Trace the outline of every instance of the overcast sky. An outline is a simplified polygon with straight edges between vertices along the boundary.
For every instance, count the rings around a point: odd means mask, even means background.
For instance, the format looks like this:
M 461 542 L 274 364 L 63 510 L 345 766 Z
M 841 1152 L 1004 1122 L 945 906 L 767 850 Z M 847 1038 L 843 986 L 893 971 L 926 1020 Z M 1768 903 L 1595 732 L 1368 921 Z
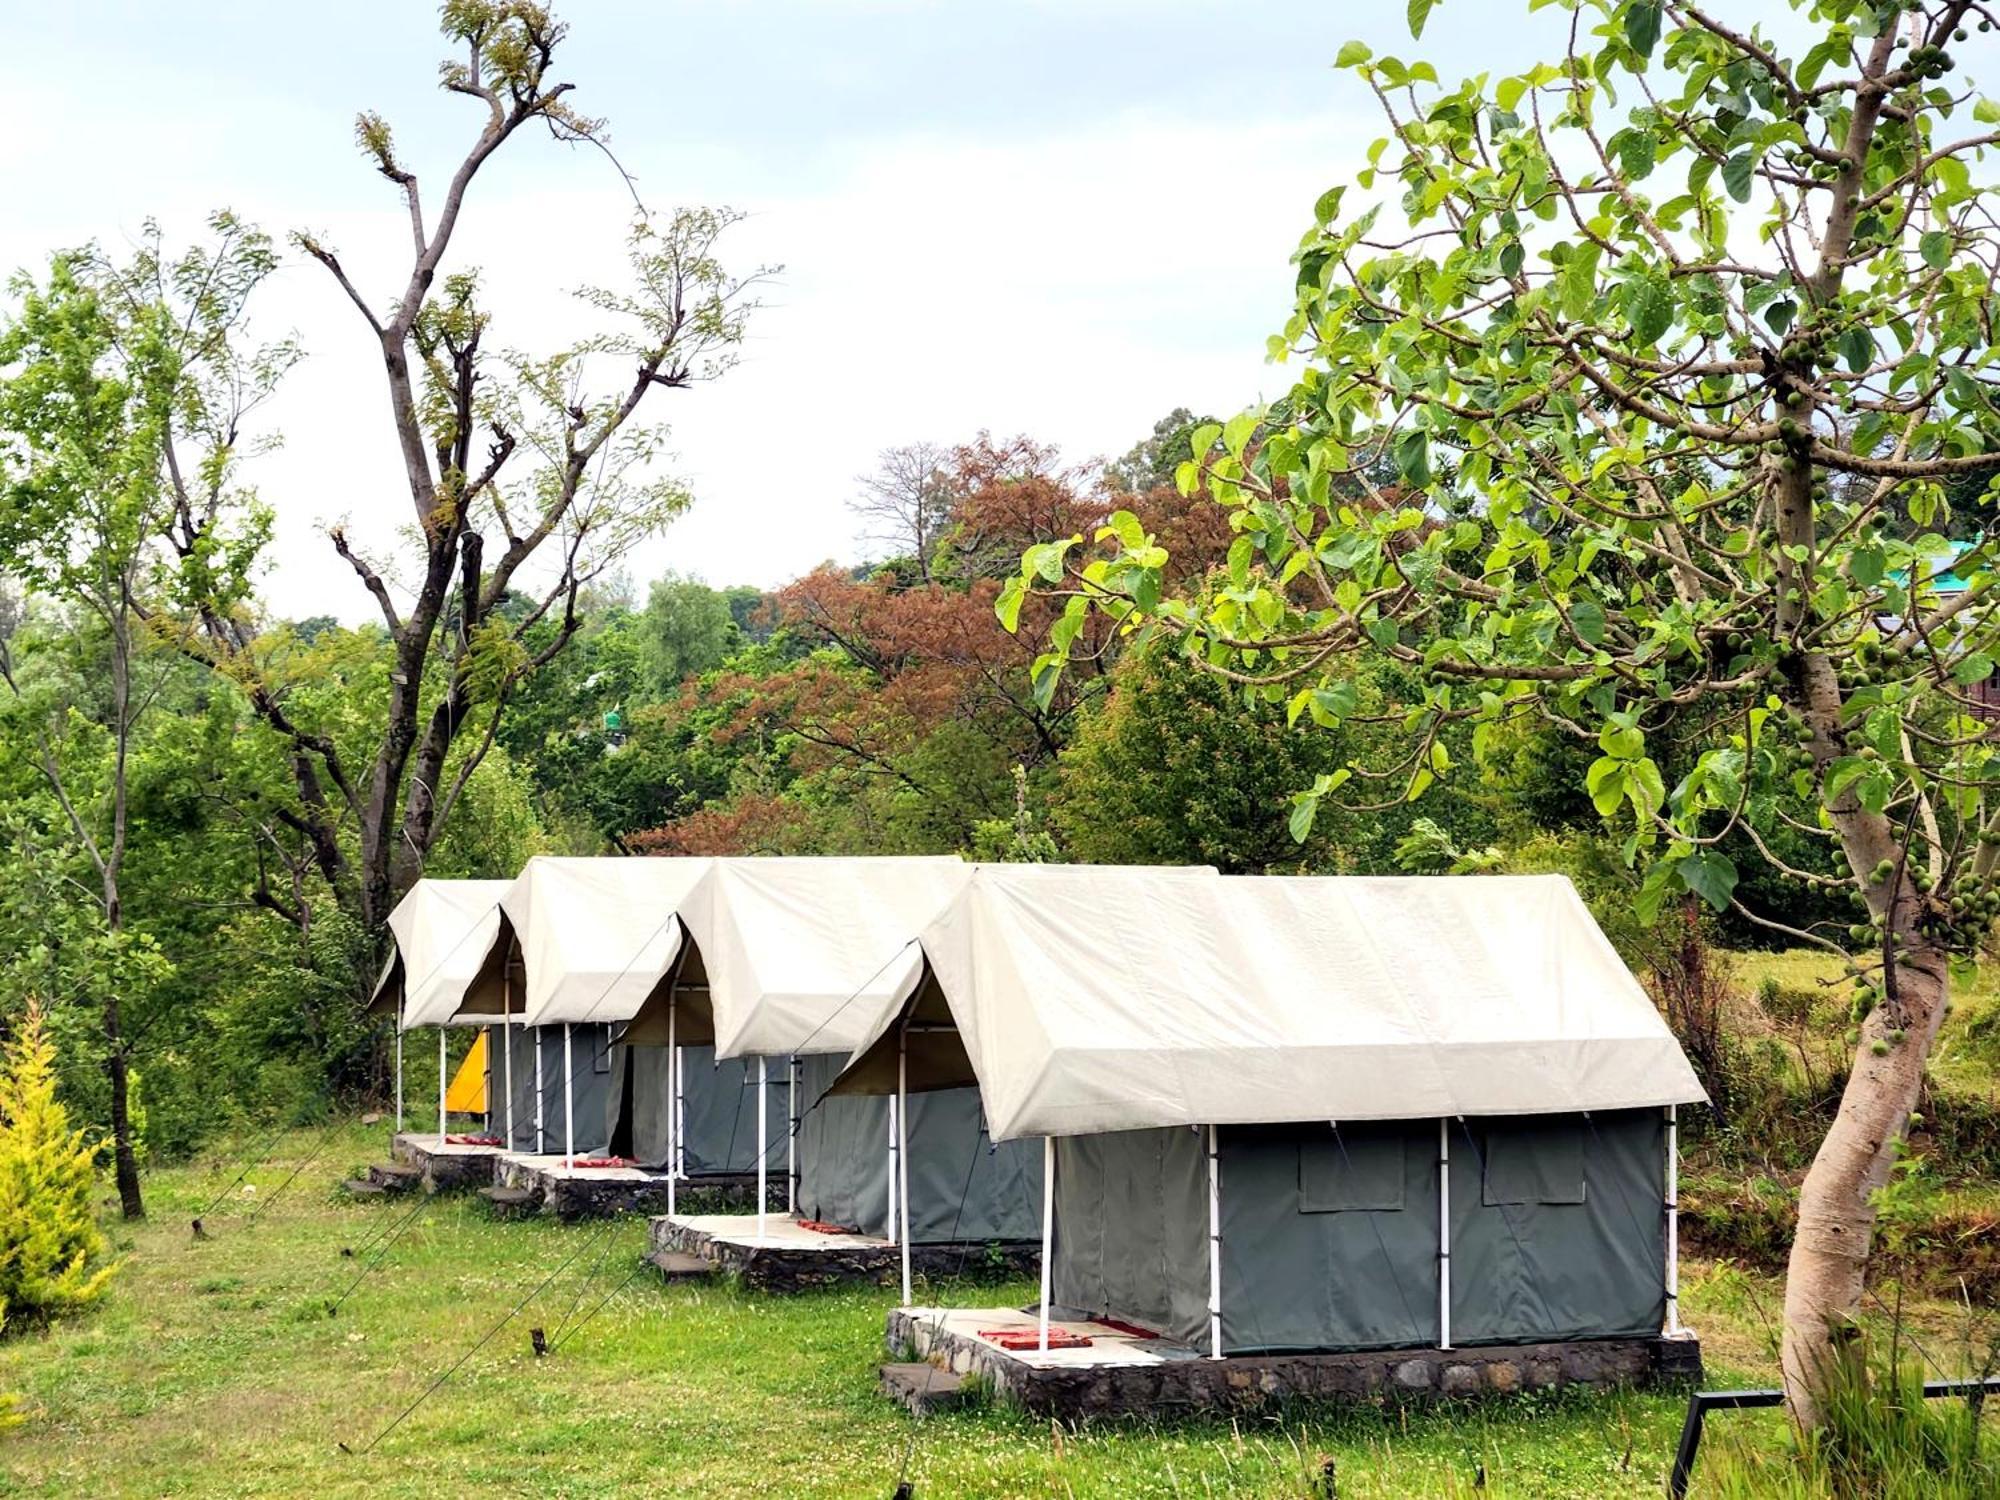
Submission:
M 1401 5 L 1292 0 L 985 0 L 978 4 L 845 0 L 572 0 L 562 66 L 581 111 L 609 119 L 614 144 L 649 205 L 730 204 L 751 215 L 723 247 L 732 264 L 783 263 L 739 368 L 711 389 L 656 396 L 673 429 L 674 467 L 698 497 L 692 513 L 627 561 L 635 583 L 673 567 L 721 583 L 778 584 L 824 559 L 854 557 L 853 480 L 885 445 L 1026 431 L 1077 458 L 1119 455 L 1176 404 L 1225 414 L 1287 386 L 1262 349 L 1289 311 L 1289 255 L 1322 189 L 1351 175 L 1380 126 L 1356 80 L 1329 67 L 1347 37 L 1437 62 L 1442 73 L 1517 70 L 1561 45 L 1548 15 L 1486 0 L 1441 6 L 1421 47 L 1409 43 Z M 349 0 L 340 7 L 75 1 L 10 14 L 0 120 L 0 267 L 12 270 L 93 236 L 114 248 L 151 215 L 184 241 L 212 207 L 228 206 L 279 235 L 304 227 L 325 235 L 378 303 L 397 288 L 408 229 L 395 193 L 353 150 L 353 113 L 380 109 L 432 193 L 478 125 L 476 106 L 436 90 L 434 10 L 416 0 Z M 270 594 L 280 614 L 366 617 L 369 606 L 322 536 L 333 519 L 382 548 L 407 519 L 371 338 L 321 270 L 292 258 L 262 297 L 259 332 L 296 332 L 310 353 L 268 413 L 285 447 L 255 464 L 256 484 L 280 516 Z M 497 345 L 544 350 L 563 342 L 574 287 L 615 279 L 632 200 L 604 159 L 523 135 L 480 178 L 454 246 L 454 263 L 483 269 Z

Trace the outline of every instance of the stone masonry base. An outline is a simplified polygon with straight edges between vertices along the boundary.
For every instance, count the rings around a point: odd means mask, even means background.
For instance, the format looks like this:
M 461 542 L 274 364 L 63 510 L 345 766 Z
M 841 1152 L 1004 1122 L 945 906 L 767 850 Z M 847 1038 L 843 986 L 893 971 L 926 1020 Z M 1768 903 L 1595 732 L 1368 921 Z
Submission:
M 979 1376 L 994 1395 L 1037 1414 L 1068 1418 L 1251 1409 L 1287 1399 L 1343 1400 L 1469 1397 L 1566 1386 L 1601 1387 L 1699 1381 L 1702 1367 L 1699 1342 L 1691 1334 L 1471 1348 L 1229 1356 L 1220 1361 L 1197 1357 L 1149 1363 L 1033 1365 L 976 1337 L 946 1329 L 923 1309 L 898 1309 L 888 1314 L 887 1341 L 891 1359 L 921 1358 L 955 1374 Z
M 395 1137 L 391 1150 L 392 1158 L 418 1169 L 425 1192 L 435 1193 L 467 1190 L 488 1185 L 494 1180 L 494 1163 L 498 1155 L 498 1149 L 448 1145 L 440 1150 L 435 1137 L 406 1133 Z
M 740 1245 L 663 1217 L 652 1220 L 649 1239 L 651 1251 L 674 1251 L 706 1259 L 754 1290 L 788 1293 L 833 1286 L 868 1284 L 892 1287 L 900 1284 L 900 1249 L 878 1243 L 841 1247 L 836 1240 L 825 1247 L 803 1249 L 780 1245 Z M 1039 1243 L 996 1242 L 989 1244 L 940 1244 L 912 1246 L 912 1270 L 916 1276 L 940 1279 L 974 1275 L 1033 1276 L 1039 1270 Z

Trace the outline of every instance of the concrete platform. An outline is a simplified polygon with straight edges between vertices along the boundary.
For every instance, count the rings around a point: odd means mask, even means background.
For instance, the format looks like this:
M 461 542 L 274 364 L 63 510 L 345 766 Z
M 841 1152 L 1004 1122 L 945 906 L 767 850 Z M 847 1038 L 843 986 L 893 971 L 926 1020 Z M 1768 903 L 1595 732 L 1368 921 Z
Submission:
M 653 1218 L 649 1237 L 653 1250 L 678 1252 L 711 1261 L 754 1289 L 786 1292 L 860 1283 L 900 1286 L 901 1248 L 886 1239 L 864 1234 L 827 1234 L 806 1228 L 790 1215 L 774 1212 L 766 1216 L 761 1240 L 755 1214 L 678 1214 Z M 928 1244 L 911 1247 L 913 1273 L 933 1278 L 946 1278 L 972 1271 L 1028 1275 L 1039 1270 L 1038 1242 L 979 1244 Z
M 1701 1375 L 1700 1344 L 1693 1334 L 1491 1347 L 1231 1356 L 1215 1361 L 1184 1345 L 1080 1318 L 1053 1319 L 1051 1327 L 1090 1338 L 1089 1347 L 1013 1352 L 980 1334 L 1002 1330 L 1035 1331 L 1037 1316 L 1015 1308 L 957 1309 L 903 1308 L 888 1316 L 887 1343 L 892 1359 L 925 1361 L 958 1376 L 978 1375 L 995 1395 L 1037 1414 L 1074 1417 L 1254 1408 L 1285 1399 L 1369 1400 L 1483 1396 L 1574 1385 L 1598 1387 L 1696 1381 Z
M 440 1142 L 435 1133 L 405 1132 L 394 1136 L 390 1153 L 396 1161 L 416 1169 L 424 1191 L 432 1193 L 454 1191 L 485 1186 L 493 1180 L 495 1162 L 501 1153 L 498 1146 L 478 1146 Z

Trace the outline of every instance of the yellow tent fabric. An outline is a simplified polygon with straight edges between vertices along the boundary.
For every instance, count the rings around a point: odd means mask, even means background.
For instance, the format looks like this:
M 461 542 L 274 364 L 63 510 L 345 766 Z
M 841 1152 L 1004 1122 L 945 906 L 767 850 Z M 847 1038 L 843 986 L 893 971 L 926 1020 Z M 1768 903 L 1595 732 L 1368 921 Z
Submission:
M 457 1113 L 485 1113 L 487 1106 L 487 1032 L 482 1028 L 449 1085 L 446 1094 L 447 1111 Z

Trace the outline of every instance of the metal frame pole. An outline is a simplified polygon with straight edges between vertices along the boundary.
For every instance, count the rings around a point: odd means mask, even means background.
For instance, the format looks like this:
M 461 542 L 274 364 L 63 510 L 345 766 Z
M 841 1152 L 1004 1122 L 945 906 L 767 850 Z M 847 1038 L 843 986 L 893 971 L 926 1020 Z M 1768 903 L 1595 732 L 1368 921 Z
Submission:
M 764 1243 L 766 1236 L 767 1140 L 767 1059 L 760 1053 L 757 1062 L 757 1242 Z
M 491 1054 L 490 1026 L 481 1028 L 481 1033 L 486 1042 L 483 1061 L 484 1081 L 484 1089 L 483 1134 L 491 1136 L 493 1123 L 492 1092 L 493 1073 Z
M 402 1133 L 405 1127 L 404 1094 L 404 1038 L 402 1026 L 399 1019 L 395 1035 L 395 1129 L 397 1134 Z
M 1048 1352 L 1052 1269 L 1052 1242 L 1054 1199 L 1055 1149 L 1053 1136 L 1045 1136 L 1043 1159 L 1044 1183 L 1040 1269 L 1039 1306 L 1039 1346 L 1042 1353 Z
M 447 1029 L 441 1024 L 438 1029 L 439 1067 L 438 1098 L 438 1143 L 440 1147 L 445 1146 L 448 1129 L 447 1114 L 447 1088 L 448 1080 L 447 1057 Z
M 668 1084 L 667 1119 L 668 1131 L 667 1154 L 667 1178 L 668 1211 L 670 1215 L 677 1212 L 677 1182 L 679 1175 L 679 1137 L 677 1120 L 679 1053 L 676 1043 L 676 1000 L 670 990 L 668 1014 L 667 1058 L 668 1066 Z
M 502 1033 L 503 1041 L 503 1086 L 505 1094 L 504 1115 L 505 1137 L 505 1150 L 510 1153 L 515 1150 L 515 1118 L 512 1079 L 511 1036 L 513 1028 L 511 1013 L 503 1019 Z
M 534 1050 L 534 1076 L 535 1098 L 534 1121 L 536 1155 L 546 1154 L 545 1090 L 542 1036 L 538 1027 L 532 1042 Z
M 897 1101 L 896 1115 L 898 1124 L 897 1193 L 902 1208 L 901 1275 L 903 1307 L 909 1307 L 912 1302 L 912 1276 L 908 1165 L 907 1043 L 908 1025 L 906 1020 L 899 1034 Z
M 1223 1355 L 1221 1308 L 1221 1226 L 1219 1180 L 1219 1152 L 1217 1127 L 1211 1123 L 1206 1129 L 1209 1221 L 1209 1282 L 1210 1359 L 1220 1360 Z
M 797 1056 L 793 1055 L 787 1061 L 787 1137 L 786 1206 L 788 1215 L 796 1215 L 797 1179 L 796 1150 L 797 1131 L 799 1124 L 797 1110 L 797 1086 L 799 1063 Z
M 573 1103 L 573 1091 L 572 1024 L 565 1021 L 563 1037 L 564 1105 L 564 1139 L 567 1170 L 574 1170 Z
M 886 1232 L 888 1241 L 893 1244 L 900 1244 L 897 1188 L 899 1161 L 898 1145 L 899 1139 L 899 1113 L 896 1100 L 891 1095 L 888 1113 L 888 1196 Z
M 1438 1123 L 1439 1213 L 1439 1289 L 1440 1349 L 1451 1349 L 1450 1305 L 1451 1301 L 1450 1246 L 1449 1119 L 1441 1116 Z
M 1678 1304 L 1678 1207 L 1677 1203 L 1678 1171 L 1677 1106 L 1670 1105 L 1666 1107 L 1665 1150 L 1666 1159 L 1665 1168 L 1666 1251 L 1665 1258 L 1665 1334 L 1676 1337 L 1681 1331 Z

